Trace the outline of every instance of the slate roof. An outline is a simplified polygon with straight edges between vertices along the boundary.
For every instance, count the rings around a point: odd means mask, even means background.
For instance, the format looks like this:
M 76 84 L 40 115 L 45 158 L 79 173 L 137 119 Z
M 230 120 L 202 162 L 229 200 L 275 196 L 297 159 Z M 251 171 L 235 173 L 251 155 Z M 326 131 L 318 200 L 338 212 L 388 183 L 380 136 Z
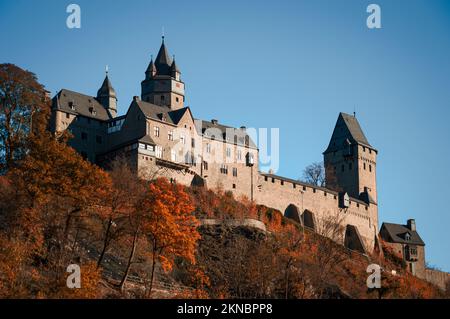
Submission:
M 172 61 L 170 57 L 167 49 L 164 42 L 164 38 L 163 38 L 161 46 L 155 61 L 155 65 L 157 70 L 157 73 L 161 75 L 170 75 L 170 66 L 172 65 Z
M 116 97 L 116 93 L 108 77 L 108 75 L 107 74 L 100 88 L 97 93 L 97 97 L 101 97 L 104 96 L 109 97 L 107 96 Z
M 389 242 L 407 244 L 411 244 L 424 246 L 425 244 L 417 232 L 418 231 L 413 231 L 409 229 L 406 225 L 395 224 L 391 223 L 383 223 L 380 230 L 380 233 L 385 241 Z M 411 240 L 407 241 L 405 238 L 407 232 L 411 235 Z
M 106 109 L 97 101 L 95 97 L 90 96 L 86 95 L 76 92 L 64 89 L 62 89 L 53 99 L 53 103 L 54 107 L 63 111 L 71 114 L 80 115 L 98 120 L 106 121 L 110 119 L 110 117 Z M 73 110 L 71 106 L 71 105 L 73 105 Z
M 348 140 L 352 144 L 357 144 L 365 146 L 372 149 L 376 151 L 370 144 L 367 139 L 356 117 L 345 113 L 341 112 L 336 123 L 329 145 L 327 149 L 324 153 L 332 152 L 341 148 L 344 143 Z
M 157 120 L 172 124 L 177 125 L 178 123 L 184 115 L 186 111 L 188 111 L 189 107 L 185 107 L 180 109 L 174 110 L 169 109 L 167 106 L 159 106 L 154 104 L 139 100 L 135 101 L 139 107 L 146 117 Z
M 236 142 L 234 136 L 237 136 L 237 144 L 245 146 L 245 137 L 248 136 L 249 140 L 249 147 L 254 148 L 258 148 L 254 142 L 246 132 L 244 128 L 236 128 L 229 126 L 223 125 L 216 121 L 215 120 L 209 121 L 198 119 L 195 120 L 198 132 L 207 137 L 213 137 L 206 135 L 206 130 L 211 129 L 209 133 L 214 133 L 214 129 L 220 131 L 222 134 L 218 136 L 214 136 L 214 140 L 226 141 L 232 143 Z M 230 136 L 227 136 L 227 133 L 230 133 Z

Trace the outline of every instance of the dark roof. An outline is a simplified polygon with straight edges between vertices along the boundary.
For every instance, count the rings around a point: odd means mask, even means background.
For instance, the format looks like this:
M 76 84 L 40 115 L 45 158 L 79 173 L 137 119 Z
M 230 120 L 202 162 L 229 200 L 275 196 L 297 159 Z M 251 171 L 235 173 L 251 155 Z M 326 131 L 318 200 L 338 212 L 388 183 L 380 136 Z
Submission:
M 236 141 L 238 145 L 246 145 L 246 137 L 248 137 L 249 147 L 253 148 L 257 148 L 256 144 L 255 144 L 251 138 L 246 132 L 245 128 L 236 128 L 220 124 L 216 120 L 208 121 L 203 120 L 199 119 L 195 120 L 198 133 L 199 131 L 203 136 L 211 138 L 213 135 L 215 140 L 226 141 L 226 142 L 235 143 L 235 136 L 237 137 L 237 141 Z M 222 133 L 217 136 L 213 134 L 207 135 L 208 132 L 205 131 L 210 129 L 209 133 L 213 133 L 216 131 Z M 226 134 L 229 133 L 229 136 Z
M 403 225 L 390 223 L 383 223 L 380 230 L 380 234 L 385 241 L 389 242 L 407 244 L 421 245 L 424 246 L 425 244 L 417 232 L 418 231 L 413 231 L 408 228 L 407 225 Z M 411 240 L 407 241 L 405 237 L 407 232 L 411 235 Z M 383 228 L 386 232 L 384 234 Z M 385 236 L 387 232 L 388 237 Z
M 169 75 L 170 69 L 172 62 L 167 49 L 164 42 L 164 38 L 163 38 L 161 46 L 155 61 L 155 64 L 158 74 L 163 75 Z
M 186 112 L 190 108 L 186 107 L 180 109 L 174 110 L 169 109 L 167 106 L 160 106 L 150 103 L 139 100 L 135 101 L 139 107 L 146 117 L 161 121 L 168 122 L 166 123 L 177 125 Z
M 176 72 L 181 73 L 175 61 L 175 58 L 173 58 L 173 61 L 170 68 L 171 73 Z
M 68 113 L 80 115 L 91 118 L 99 120 L 106 121 L 110 119 L 110 117 L 106 109 L 99 103 L 95 97 L 90 96 L 86 95 L 76 92 L 64 89 L 62 89 L 53 99 L 53 105 L 57 108 L 63 111 Z M 73 110 L 71 105 L 73 105 Z
M 152 58 L 147 69 L 145 73 L 149 76 L 154 72 L 156 73 L 157 70 L 156 69 L 155 65 L 153 61 L 153 60 Z
M 152 145 L 156 145 L 156 144 L 153 140 L 149 135 L 146 135 L 142 137 L 137 141 L 144 143 Z
M 345 113 L 341 112 L 338 117 L 329 145 L 327 149 L 324 153 L 326 153 L 340 149 L 344 143 L 349 142 L 352 144 L 357 144 L 365 146 L 372 149 L 376 151 L 370 144 L 367 139 L 363 132 L 359 123 L 356 117 Z
M 107 74 L 100 88 L 97 93 L 97 97 L 107 97 L 111 96 L 112 97 L 116 97 L 116 93 L 108 77 L 108 75 Z

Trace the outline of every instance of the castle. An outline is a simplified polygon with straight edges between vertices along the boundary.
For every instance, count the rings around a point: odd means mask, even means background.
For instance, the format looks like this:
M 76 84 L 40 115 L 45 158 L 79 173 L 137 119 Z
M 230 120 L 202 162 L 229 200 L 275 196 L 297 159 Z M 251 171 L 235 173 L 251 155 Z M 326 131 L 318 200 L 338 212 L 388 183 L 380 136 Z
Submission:
M 327 181 L 334 181 L 324 188 L 268 173 L 260 172 L 258 168 L 259 149 L 248 134 L 245 127 L 235 128 L 224 125 L 217 120 L 204 121 L 194 118 L 190 107 L 185 106 L 185 85 L 181 78 L 181 72 L 174 59 L 169 56 L 163 37 L 162 44 L 155 60 L 151 60 L 145 72 L 145 77 L 141 84 L 141 96 L 133 98 L 126 114 L 118 116 L 116 93 L 107 74 L 95 97 L 63 89 L 53 98 L 52 117 L 52 129 L 56 132 L 70 130 L 74 137 L 69 142 L 83 157 L 101 166 L 105 166 L 118 156 L 125 158 L 141 178 L 167 177 L 170 181 L 188 185 L 195 185 L 232 191 L 237 197 L 245 196 L 259 204 L 277 209 L 306 227 L 317 231 L 324 225 L 324 221 L 338 218 L 342 226 L 341 242 L 348 248 L 363 253 L 370 253 L 378 243 L 378 214 L 376 172 L 378 151 L 371 145 L 362 130 L 356 116 L 340 113 L 328 146 L 323 154 Z M 383 224 L 381 237 L 399 250 L 410 265 L 411 272 L 425 278 L 424 245 L 411 221 L 409 231 L 389 224 Z

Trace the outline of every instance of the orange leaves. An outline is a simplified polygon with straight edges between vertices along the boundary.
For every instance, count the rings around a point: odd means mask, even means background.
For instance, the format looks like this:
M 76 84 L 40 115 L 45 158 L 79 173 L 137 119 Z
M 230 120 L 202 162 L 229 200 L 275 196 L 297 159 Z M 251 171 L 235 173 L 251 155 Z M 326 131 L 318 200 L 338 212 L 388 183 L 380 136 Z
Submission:
M 183 257 L 191 262 L 195 262 L 195 251 L 196 243 L 200 236 L 196 229 L 199 224 L 197 220 L 193 214 L 194 208 L 188 195 L 180 185 L 175 185 L 171 184 L 165 179 L 160 178 L 149 184 L 148 188 L 147 195 L 143 200 L 141 209 L 146 212 L 146 216 L 142 225 L 143 232 L 148 235 L 151 245 L 151 249 L 156 255 L 165 270 L 171 270 L 174 256 Z

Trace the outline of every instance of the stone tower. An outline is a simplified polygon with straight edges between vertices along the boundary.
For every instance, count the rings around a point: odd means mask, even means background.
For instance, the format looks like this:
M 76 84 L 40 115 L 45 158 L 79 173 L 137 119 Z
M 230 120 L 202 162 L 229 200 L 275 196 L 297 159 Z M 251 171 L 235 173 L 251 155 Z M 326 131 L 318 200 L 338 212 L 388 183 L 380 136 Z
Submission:
M 376 162 L 377 150 L 370 145 L 361 128 L 355 116 L 343 113 L 340 113 L 336 124 L 328 147 L 324 153 L 324 162 L 326 174 L 327 187 L 346 192 L 352 197 L 363 200 L 368 203 L 377 204 L 376 171 Z
M 163 36 L 161 47 L 155 61 L 152 59 L 145 73 L 145 80 L 141 82 L 141 86 L 142 90 L 141 97 L 143 101 L 162 106 L 166 106 L 174 110 L 179 109 L 184 107 L 184 83 L 180 80 L 181 73 L 174 59 L 170 58 L 169 54 L 164 42 L 164 38 Z
M 100 89 L 98 90 L 97 95 L 97 99 L 102 106 L 106 109 L 110 117 L 113 118 L 117 116 L 117 102 L 116 93 L 108 77 L 108 73 L 106 73 L 106 76 Z

